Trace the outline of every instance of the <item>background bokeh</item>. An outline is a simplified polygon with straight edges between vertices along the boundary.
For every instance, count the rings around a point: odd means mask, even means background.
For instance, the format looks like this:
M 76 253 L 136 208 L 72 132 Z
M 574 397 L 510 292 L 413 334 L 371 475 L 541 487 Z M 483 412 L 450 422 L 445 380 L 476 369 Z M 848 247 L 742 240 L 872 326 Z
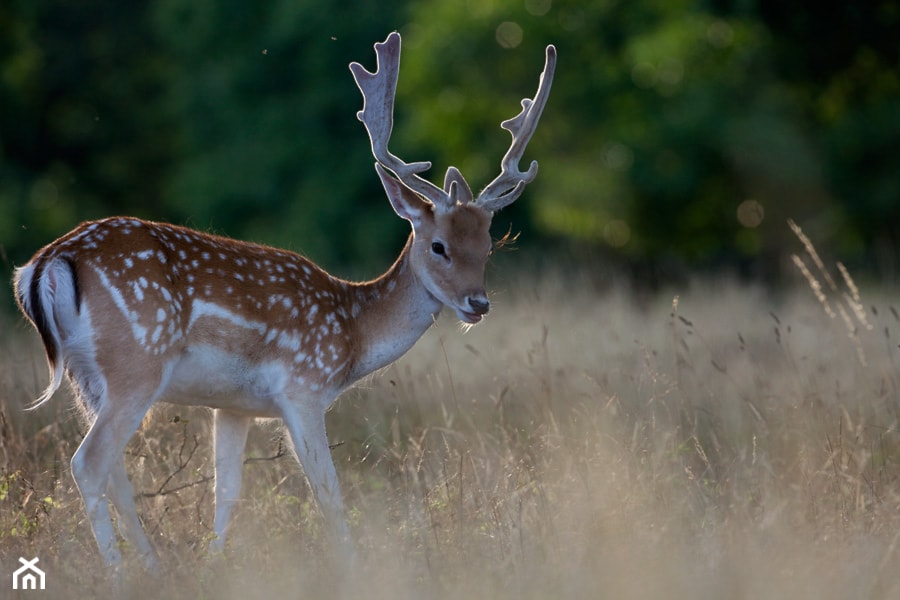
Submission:
M 541 174 L 519 202 L 502 213 L 496 235 L 510 227 L 527 235 L 529 254 L 601 264 L 652 284 L 698 270 L 728 270 L 744 276 L 776 282 L 785 267 L 785 247 L 794 241 L 785 221 L 792 217 L 826 251 L 840 256 L 858 275 L 896 280 L 900 221 L 900 3 L 888 0 L 836 4 L 777 0 L 418 0 L 405 2 L 277 0 L 262 2 L 230 0 L 7 0 L 0 5 L 0 257 L 6 286 L 13 267 L 82 220 L 124 213 L 183 224 L 302 251 L 329 268 L 348 276 L 375 276 L 397 254 L 408 229 L 389 209 L 374 173 L 365 130 L 354 116 L 362 101 L 346 65 L 354 59 L 374 68 L 372 44 L 396 29 L 405 36 L 393 150 L 406 160 L 433 160 L 436 182 L 450 163 L 459 167 L 475 188 L 493 179 L 509 138 L 499 127 L 536 88 L 546 43 L 557 44 L 560 60 L 551 98 L 525 159 L 539 159 Z

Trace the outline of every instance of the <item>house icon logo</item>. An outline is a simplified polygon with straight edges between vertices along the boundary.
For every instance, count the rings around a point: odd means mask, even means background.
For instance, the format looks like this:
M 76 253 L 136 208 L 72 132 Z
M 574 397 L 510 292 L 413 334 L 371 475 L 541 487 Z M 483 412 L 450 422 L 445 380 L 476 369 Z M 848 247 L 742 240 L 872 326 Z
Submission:
M 36 557 L 29 561 L 19 556 L 19 561 L 22 566 L 13 573 L 13 579 L 12 586 L 14 590 L 22 589 L 23 590 L 45 590 L 45 575 L 44 571 L 34 565 L 40 560 Z

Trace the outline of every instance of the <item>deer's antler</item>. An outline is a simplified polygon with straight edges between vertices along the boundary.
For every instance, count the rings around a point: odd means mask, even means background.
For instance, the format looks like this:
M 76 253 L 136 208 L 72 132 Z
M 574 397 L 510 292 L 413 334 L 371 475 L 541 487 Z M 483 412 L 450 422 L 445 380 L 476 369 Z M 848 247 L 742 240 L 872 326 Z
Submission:
M 535 130 L 549 95 L 556 66 L 556 48 L 552 45 L 547 45 L 545 67 L 541 74 L 538 89 L 534 99 L 525 98 L 521 102 L 522 110 L 516 117 L 502 122 L 501 127 L 511 133 L 513 142 L 501 161 L 501 174 L 480 192 L 476 201 L 482 208 L 491 211 L 496 211 L 512 203 L 520 196 L 525 186 L 533 180 L 538 172 L 538 161 L 532 161 L 527 171 L 523 172 L 519 170 L 519 162 Z
M 456 167 L 447 168 L 443 190 L 417 174 L 432 167 L 428 161 L 406 163 L 389 151 L 388 145 L 393 125 L 393 108 L 399 71 L 401 44 L 400 34 L 393 32 L 384 42 L 375 44 L 377 63 L 376 72 L 370 72 L 357 62 L 349 64 L 352 74 L 364 97 L 364 108 L 356 114 L 365 126 L 370 137 L 373 155 L 381 166 L 392 172 L 401 182 L 440 208 L 450 208 L 458 202 L 464 203 L 474 201 L 471 189 Z M 536 127 L 549 95 L 556 63 L 556 48 L 551 45 L 546 48 L 546 60 L 535 99 L 522 99 L 522 110 L 516 117 L 502 122 L 500 126 L 512 134 L 512 143 L 501 162 L 501 173 L 474 200 L 480 207 L 492 212 L 507 206 L 518 198 L 526 185 L 536 177 L 538 166 L 534 160 L 526 172 L 520 171 L 518 165 Z
M 448 208 L 455 204 L 455 199 L 448 188 L 446 192 L 417 174 L 432 168 L 428 161 L 406 163 L 389 151 L 388 145 L 393 125 L 393 108 L 400 63 L 401 39 L 398 33 L 392 32 L 384 42 L 375 44 L 377 63 L 376 72 L 369 72 L 361 64 L 354 62 L 349 65 L 351 71 L 364 99 L 364 107 L 356 115 L 365 126 L 370 138 L 373 154 L 379 164 L 396 175 L 398 179 L 411 189 L 438 206 Z M 448 180 L 448 186 L 457 187 Z

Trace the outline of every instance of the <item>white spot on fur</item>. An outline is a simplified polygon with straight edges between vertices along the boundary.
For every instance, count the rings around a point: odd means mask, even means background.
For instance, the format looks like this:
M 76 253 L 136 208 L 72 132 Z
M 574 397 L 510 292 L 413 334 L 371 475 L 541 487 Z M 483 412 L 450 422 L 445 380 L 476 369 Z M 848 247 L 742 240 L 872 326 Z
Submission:
M 205 317 L 219 318 L 227 321 L 237 326 L 257 331 L 261 334 L 265 333 L 267 329 L 266 324 L 258 321 L 253 321 L 245 318 L 219 305 L 202 300 L 195 300 L 192 305 L 191 316 L 188 327 L 191 329 L 198 319 Z
M 146 344 L 147 329 L 140 325 L 138 314 L 134 311 L 130 310 L 120 290 L 112 284 L 104 271 L 97 267 L 93 267 L 102 284 L 110 294 L 114 303 L 131 326 L 134 338 L 142 345 Z M 140 290 L 136 286 L 135 290 Z
M 295 332 L 289 333 L 283 330 L 278 337 L 278 347 L 290 350 L 295 353 L 298 352 L 301 346 L 301 337 Z

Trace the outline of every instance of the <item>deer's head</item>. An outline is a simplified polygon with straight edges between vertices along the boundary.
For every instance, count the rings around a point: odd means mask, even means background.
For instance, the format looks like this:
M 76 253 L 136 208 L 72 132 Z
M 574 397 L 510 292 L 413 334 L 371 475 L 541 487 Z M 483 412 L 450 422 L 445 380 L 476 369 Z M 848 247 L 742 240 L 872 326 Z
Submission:
M 537 174 L 538 164 L 533 160 L 526 171 L 520 171 L 519 163 L 536 127 L 548 97 L 556 64 L 556 49 L 551 45 L 546 48 L 546 60 L 535 99 L 523 99 L 521 113 L 501 123 L 501 127 L 512 134 L 512 142 L 501 162 L 501 173 L 475 197 L 460 171 L 452 166 L 447 169 L 443 189 L 418 175 L 432 166 L 430 162 L 406 163 L 391 153 L 388 146 L 393 124 L 393 107 L 399 70 L 401 37 L 395 31 L 383 42 L 375 45 L 377 64 L 376 72 L 369 72 L 358 63 L 351 63 L 350 68 L 364 98 L 364 107 L 357 115 L 368 131 L 378 174 L 396 213 L 411 223 L 413 230 L 410 264 L 417 277 L 434 297 L 455 311 L 459 318 L 468 323 L 478 323 L 491 307 L 484 288 L 484 271 L 492 245 L 490 226 L 493 214 L 516 200 Z

